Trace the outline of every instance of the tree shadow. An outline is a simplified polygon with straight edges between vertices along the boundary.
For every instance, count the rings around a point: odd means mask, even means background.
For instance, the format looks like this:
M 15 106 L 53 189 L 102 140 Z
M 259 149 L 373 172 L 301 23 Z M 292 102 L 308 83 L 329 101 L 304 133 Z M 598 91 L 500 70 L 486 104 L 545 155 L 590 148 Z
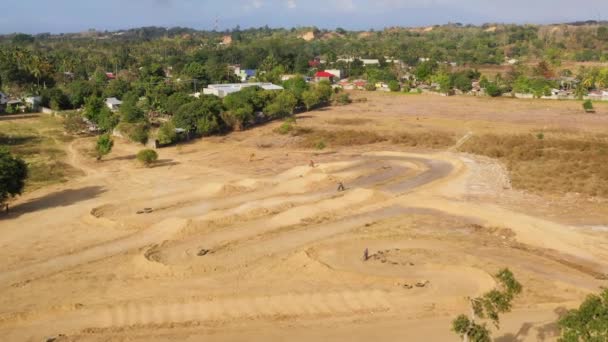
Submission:
M 170 159 L 162 159 L 157 161 L 150 166 L 150 168 L 157 168 L 162 167 L 179 165 L 181 163 L 172 160 Z
M 522 342 L 527 338 L 531 331 L 534 326 L 537 329 L 536 340 L 539 341 L 553 340 L 560 335 L 560 329 L 557 321 L 565 314 L 569 311 L 563 307 L 559 307 L 554 310 L 554 313 L 559 317 L 553 322 L 541 325 L 536 325 L 532 323 L 528 322 L 523 324 L 517 334 L 512 334 L 510 333 L 495 339 L 496 342 Z
M 13 114 L 15 115 L 9 114 L 2 114 L 4 115 L 0 115 L 0 121 L 20 120 L 22 120 L 41 117 L 40 116 L 40 114 Z
M 27 213 L 40 210 L 58 207 L 68 206 L 76 203 L 94 198 L 107 191 L 103 187 L 97 186 L 91 186 L 78 189 L 69 189 L 53 193 L 37 198 L 33 199 L 10 208 L 9 213 L 0 215 L 0 219 L 8 219 L 15 218 Z
M 136 155 L 127 155 L 125 156 L 121 156 L 108 159 L 105 160 L 107 161 L 115 161 L 134 160 L 136 159 Z
M 531 323 L 527 322 L 522 325 L 517 333 L 518 334 L 512 334 L 510 333 L 503 336 L 495 339 L 496 342 L 519 342 L 523 341 L 525 337 L 527 337 L 530 332 L 531 329 L 534 325 Z
M 21 136 L 13 137 L 5 135 L 0 133 L 0 145 L 13 146 L 23 145 L 29 143 L 39 142 L 41 138 L 34 136 Z

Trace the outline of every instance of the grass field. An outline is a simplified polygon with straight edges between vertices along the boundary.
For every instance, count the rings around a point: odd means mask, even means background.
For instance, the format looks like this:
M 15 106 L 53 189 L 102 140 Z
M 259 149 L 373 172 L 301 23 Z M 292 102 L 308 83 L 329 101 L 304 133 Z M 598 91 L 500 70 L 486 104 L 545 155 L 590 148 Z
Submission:
M 74 177 L 81 175 L 80 171 L 73 168 L 65 162 L 66 157 L 65 146 L 72 138 L 63 133 L 63 125 L 60 119 L 49 116 L 37 115 L 5 116 L 0 117 L 0 146 L 7 146 L 11 152 L 25 160 L 28 164 L 29 177 L 26 183 L 26 191 L 32 191 L 48 185 L 64 182 Z

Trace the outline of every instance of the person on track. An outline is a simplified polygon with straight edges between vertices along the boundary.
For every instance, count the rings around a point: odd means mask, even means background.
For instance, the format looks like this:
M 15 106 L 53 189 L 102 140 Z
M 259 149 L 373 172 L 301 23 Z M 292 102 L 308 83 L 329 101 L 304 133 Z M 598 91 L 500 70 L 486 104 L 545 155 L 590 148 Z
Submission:
M 345 186 L 344 186 L 343 182 L 339 182 L 338 184 L 338 188 L 337 190 L 338 192 L 342 192 L 346 190 Z

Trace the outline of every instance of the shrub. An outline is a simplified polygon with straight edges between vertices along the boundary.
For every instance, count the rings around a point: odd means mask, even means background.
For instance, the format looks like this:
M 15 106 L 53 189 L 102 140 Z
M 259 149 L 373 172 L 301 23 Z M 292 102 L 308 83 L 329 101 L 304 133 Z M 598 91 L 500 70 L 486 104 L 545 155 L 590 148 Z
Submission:
M 158 132 L 157 139 L 158 137 L 158 142 L 162 145 L 168 145 L 175 142 L 177 139 L 177 135 L 175 125 L 171 122 L 167 122 L 162 124 Z
M 334 103 L 336 103 L 338 105 L 344 105 L 349 104 L 353 101 L 350 99 L 350 95 L 347 93 L 338 93 L 340 94 L 336 94 L 334 98 Z
M 582 105 L 584 110 L 587 112 L 592 112 L 594 109 L 593 104 L 591 100 L 585 100 Z
M 276 129 L 276 132 L 280 134 L 285 135 L 293 131 L 294 129 L 293 125 L 292 124 L 288 122 L 284 122 L 283 124 Z
M 65 131 L 69 134 L 79 134 L 87 130 L 87 124 L 79 114 L 75 112 L 71 112 L 66 115 L 64 122 Z
M 158 156 L 157 152 L 151 149 L 145 149 L 138 152 L 136 157 L 138 161 L 142 163 L 144 166 L 148 167 L 158 160 Z
M 368 83 L 367 85 L 366 83 L 365 90 L 370 91 L 374 91 L 376 90 L 376 86 L 374 84 L 370 83 Z
M 393 80 L 388 83 L 389 90 L 392 92 L 396 92 L 400 91 L 400 85 L 398 81 Z
M 315 144 L 315 148 L 319 150 L 322 150 L 326 148 L 326 145 L 324 141 L 322 140 L 320 141 L 319 141 Z
M 98 139 L 96 145 L 97 160 L 101 160 L 103 156 L 104 156 L 110 153 L 113 147 L 113 141 L 109 134 L 102 134 Z
M 502 90 L 497 84 L 492 82 L 488 82 L 486 87 L 485 88 L 486 94 L 492 97 L 497 97 L 502 95 Z
M 146 122 L 132 123 L 127 123 L 123 122 L 117 126 L 118 130 L 127 137 L 133 142 L 144 144 L 148 141 L 149 133 L 149 127 Z

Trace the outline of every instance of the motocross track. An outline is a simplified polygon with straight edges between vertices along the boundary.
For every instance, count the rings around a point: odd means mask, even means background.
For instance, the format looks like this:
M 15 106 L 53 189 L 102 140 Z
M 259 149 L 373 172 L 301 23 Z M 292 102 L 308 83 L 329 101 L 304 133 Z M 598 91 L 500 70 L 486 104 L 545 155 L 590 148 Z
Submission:
M 254 129 L 159 150 L 161 161 L 150 170 L 139 166 L 132 160 L 139 147 L 119 141 L 106 161 L 96 162 L 83 151 L 91 146 L 91 139 L 80 139 L 67 146 L 68 161 L 87 175 L 82 178 L 31 193 L 13 202 L 11 214 L 0 218 L 0 335 L 7 341 L 42 341 L 56 336 L 56 341 L 269 341 L 363 341 L 368 340 L 449 341 L 459 340 L 450 330 L 450 321 L 459 314 L 469 312 L 467 297 L 477 296 L 497 285 L 491 276 L 504 267 L 510 267 L 525 289 L 493 335 L 499 341 L 554 341 L 557 335 L 556 320 L 563 312 L 608 283 L 608 232 L 590 229 L 537 213 L 510 184 L 505 170 L 491 159 L 457 153 L 457 146 L 440 151 L 411 151 L 388 143 L 332 149 L 324 152 L 302 150 L 272 132 L 279 122 Z M 354 104 L 344 109 L 333 109 L 304 118 L 312 125 L 322 125 L 325 119 L 365 112 L 366 105 Z M 458 128 L 458 146 L 470 137 L 472 125 Z M 391 118 L 381 113 L 372 119 L 389 126 Z M 346 191 L 336 192 L 337 182 L 344 182 Z M 363 261 L 363 250 L 370 249 L 370 260 Z M 271 139 L 274 146 L 259 147 Z

